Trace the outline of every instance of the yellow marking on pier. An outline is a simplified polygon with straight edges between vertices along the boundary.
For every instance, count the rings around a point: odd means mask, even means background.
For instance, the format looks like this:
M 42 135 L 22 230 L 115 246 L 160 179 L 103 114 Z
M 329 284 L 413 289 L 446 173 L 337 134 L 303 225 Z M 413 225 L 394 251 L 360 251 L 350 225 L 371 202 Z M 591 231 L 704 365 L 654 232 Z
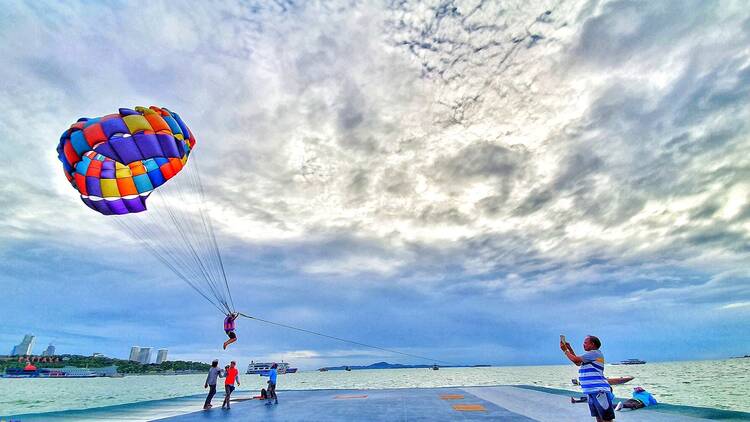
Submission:
M 486 411 L 486 409 L 483 405 L 477 404 L 456 404 L 452 406 L 454 410 L 459 411 Z

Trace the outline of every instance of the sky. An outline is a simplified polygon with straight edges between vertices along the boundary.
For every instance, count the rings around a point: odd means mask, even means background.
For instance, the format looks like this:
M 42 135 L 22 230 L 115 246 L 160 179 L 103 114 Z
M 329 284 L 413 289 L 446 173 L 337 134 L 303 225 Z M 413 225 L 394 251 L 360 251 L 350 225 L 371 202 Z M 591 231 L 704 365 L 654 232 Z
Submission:
M 639 358 L 651 361 L 723 358 L 750 353 L 750 13 L 741 1 L 575 1 L 279 2 L 9 2 L 0 11 L 0 353 L 7 353 L 27 332 L 37 335 L 37 353 L 52 342 L 60 353 L 99 353 L 127 359 L 131 344 L 170 349 L 170 359 L 286 360 L 301 368 L 378 362 L 431 363 L 304 334 L 244 319 L 238 322 L 238 342 L 223 352 L 222 315 L 110 220 L 85 207 L 66 180 L 55 150 L 61 133 L 80 117 L 104 116 L 125 107 L 158 105 L 177 111 L 195 135 L 206 197 L 236 308 L 265 319 L 437 360 L 465 364 L 530 365 L 567 363 L 557 344 L 564 333 L 578 351 L 585 335 L 598 335 L 608 361 Z

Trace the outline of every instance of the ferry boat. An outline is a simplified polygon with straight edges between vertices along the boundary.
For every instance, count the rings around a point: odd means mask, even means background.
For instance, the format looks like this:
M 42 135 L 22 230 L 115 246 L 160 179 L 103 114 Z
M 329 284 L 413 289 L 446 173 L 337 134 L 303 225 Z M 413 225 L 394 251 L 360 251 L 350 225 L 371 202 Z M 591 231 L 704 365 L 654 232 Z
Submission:
M 636 359 L 628 359 L 620 362 L 619 364 L 624 365 L 630 365 L 645 364 L 646 362 L 642 360 Z
M 256 363 L 253 361 L 251 361 L 245 374 L 257 374 L 263 376 L 268 376 L 271 369 L 272 362 L 260 362 Z M 299 368 L 294 368 L 290 367 L 288 363 L 281 361 L 283 362 L 277 363 L 277 374 L 296 373 Z
M 82 368 L 67 366 L 60 368 L 38 368 L 34 367 L 20 368 L 7 368 L 3 374 L 0 374 L 0 378 L 83 378 L 106 377 L 121 377 L 124 375 L 117 372 L 117 367 L 114 365 L 108 367 L 88 368 Z

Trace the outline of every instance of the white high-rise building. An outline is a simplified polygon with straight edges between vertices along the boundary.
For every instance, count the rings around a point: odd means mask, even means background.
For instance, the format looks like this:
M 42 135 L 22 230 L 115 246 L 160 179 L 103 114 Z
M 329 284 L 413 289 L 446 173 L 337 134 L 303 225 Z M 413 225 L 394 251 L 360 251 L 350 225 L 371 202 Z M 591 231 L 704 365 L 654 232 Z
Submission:
M 168 349 L 159 349 L 157 354 L 156 363 L 156 364 L 160 364 L 167 360 Z
M 129 361 L 139 362 L 141 348 L 138 346 L 132 346 L 131 349 L 129 357 Z
M 139 357 L 138 361 L 142 364 L 149 364 L 151 360 L 151 352 L 152 348 L 150 347 L 145 347 L 140 349 Z
M 35 336 L 28 334 L 25 335 L 23 340 L 20 344 L 15 346 L 12 351 L 11 356 L 18 356 L 31 355 L 35 340 Z
M 56 350 L 54 345 L 50 344 L 49 344 L 47 348 L 42 354 L 42 356 L 54 356 Z

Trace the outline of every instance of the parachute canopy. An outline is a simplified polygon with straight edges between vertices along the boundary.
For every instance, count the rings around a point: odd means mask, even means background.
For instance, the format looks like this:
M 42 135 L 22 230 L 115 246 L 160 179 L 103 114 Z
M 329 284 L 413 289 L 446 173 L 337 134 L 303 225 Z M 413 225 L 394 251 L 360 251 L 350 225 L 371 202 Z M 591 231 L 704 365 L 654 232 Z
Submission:
M 91 119 L 81 118 L 62 134 L 57 150 L 67 178 L 73 187 L 77 189 L 84 203 L 91 208 L 105 215 L 135 213 L 146 210 L 146 200 L 150 193 L 182 170 L 195 143 L 195 138 L 178 115 L 164 108 L 153 106 L 149 108 L 139 107 L 134 109 L 120 108 L 119 113 Z

